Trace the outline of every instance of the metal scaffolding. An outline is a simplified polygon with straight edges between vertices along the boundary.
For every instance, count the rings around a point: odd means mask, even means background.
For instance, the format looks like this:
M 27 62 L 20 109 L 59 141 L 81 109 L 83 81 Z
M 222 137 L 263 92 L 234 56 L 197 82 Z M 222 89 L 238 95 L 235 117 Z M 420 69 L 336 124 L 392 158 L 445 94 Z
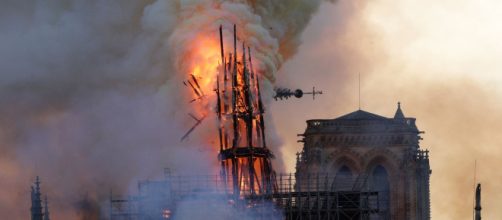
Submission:
M 335 177 L 327 174 L 314 174 L 297 177 L 293 174 L 282 174 L 276 176 L 277 188 L 276 192 L 265 194 L 249 194 L 236 200 L 233 194 L 232 184 L 228 184 L 220 175 L 196 176 L 166 176 L 164 180 L 144 181 L 138 183 L 138 195 L 134 196 L 122 197 L 114 195 L 110 195 L 110 219 L 115 220 L 176 219 L 176 211 L 179 207 L 180 202 L 190 201 L 194 206 L 194 210 L 199 206 L 205 206 L 219 204 L 222 209 L 234 209 L 239 210 L 238 214 L 252 216 L 256 219 L 273 219 L 302 220 L 321 219 L 326 220 L 365 219 L 379 219 L 379 205 L 378 192 L 365 190 L 365 185 L 360 183 L 365 179 L 360 176 L 335 182 Z

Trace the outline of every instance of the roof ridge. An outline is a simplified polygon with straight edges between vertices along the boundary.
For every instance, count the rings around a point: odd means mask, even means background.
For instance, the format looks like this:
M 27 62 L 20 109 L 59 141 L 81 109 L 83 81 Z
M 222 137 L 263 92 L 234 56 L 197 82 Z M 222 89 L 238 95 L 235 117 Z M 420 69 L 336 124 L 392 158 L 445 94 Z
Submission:
M 346 114 L 334 119 L 335 120 L 384 120 L 382 119 L 388 120 L 389 118 L 372 113 L 362 110 L 356 110 L 356 111 Z

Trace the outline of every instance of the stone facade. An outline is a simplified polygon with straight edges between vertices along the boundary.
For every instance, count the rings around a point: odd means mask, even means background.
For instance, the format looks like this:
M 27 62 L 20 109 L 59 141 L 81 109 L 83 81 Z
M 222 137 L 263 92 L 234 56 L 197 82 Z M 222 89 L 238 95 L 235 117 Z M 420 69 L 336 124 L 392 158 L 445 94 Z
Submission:
M 398 108 L 393 118 L 388 118 L 360 110 L 351 113 L 335 119 L 307 120 L 307 128 L 301 140 L 304 144 L 303 151 L 298 154 L 297 169 L 297 177 L 319 173 L 325 173 L 334 177 L 333 184 L 335 190 L 344 191 L 342 182 L 352 180 L 352 190 L 356 189 L 355 185 L 360 185 L 357 190 L 378 192 L 380 212 L 369 219 L 422 220 L 430 219 L 429 179 L 431 172 L 429 164 L 428 151 L 421 150 L 419 144 L 421 131 L 415 126 L 415 118 L 405 117 L 398 102 Z

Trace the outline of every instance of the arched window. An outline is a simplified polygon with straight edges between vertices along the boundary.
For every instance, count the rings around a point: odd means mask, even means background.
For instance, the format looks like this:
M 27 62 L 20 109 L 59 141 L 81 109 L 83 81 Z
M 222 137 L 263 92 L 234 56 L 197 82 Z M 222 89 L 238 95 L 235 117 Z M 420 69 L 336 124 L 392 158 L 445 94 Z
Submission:
M 346 166 L 346 165 L 342 165 L 337 171 L 334 180 L 333 184 L 333 188 L 338 191 L 350 190 L 352 182 L 352 176 L 353 174 L 349 167 Z
M 373 168 L 371 175 L 370 187 L 371 191 L 375 191 L 378 192 L 379 207 L 380 213 L 376 218 L 370 218 L 373 219 L 390 219 L 389 209 L 390 211 L 390 186 L 388 177 L 389 177 L 387 170 L 381 165 L 377 165 L 377 166 Z

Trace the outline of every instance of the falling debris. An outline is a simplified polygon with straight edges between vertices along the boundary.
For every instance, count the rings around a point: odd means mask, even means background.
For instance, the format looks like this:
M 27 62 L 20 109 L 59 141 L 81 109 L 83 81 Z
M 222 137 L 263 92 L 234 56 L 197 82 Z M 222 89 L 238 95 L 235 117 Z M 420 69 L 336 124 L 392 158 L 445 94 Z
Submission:
M 200 125 L 204 119 L 205 119 L 206 115 L 202 116 L 200 119 L 193 115 L 194 114 L 189 113 L 188 115 L 193 118 L 196 122 L 186 133 L 182 136 L 181 141 L 184 141 L 196 127 Z
M 318 94 L 323 94 L 323 92 L 321 91 L 317 91 L 316 92 L 315 87 L 313 87 L 312 92 L 304 92 L 304 91 L 300 89 L 296 89 L 295 91 L 290 90 L 292 89 L 282 88 L 276 88 L 275 91 L 276 93 L 274 97 L 273 97 L 276 101 L 279 99 L 287 99 L 292 96 L 294 96 L 297 98 L 301 98 L 304 96 L 302 95 L 311 94 L 313 98 L 314 99 L 315 99 L 315 95 Z
M 190 103 L 194 102 L 198 100 L 202 100 L 205 96 L 205 95 L 199 84 L 197 79 L 194 74 L 190 74 L 191 78 L 183 82 L 184 85 L 191 88 L 196 97 L 191 100 Z

